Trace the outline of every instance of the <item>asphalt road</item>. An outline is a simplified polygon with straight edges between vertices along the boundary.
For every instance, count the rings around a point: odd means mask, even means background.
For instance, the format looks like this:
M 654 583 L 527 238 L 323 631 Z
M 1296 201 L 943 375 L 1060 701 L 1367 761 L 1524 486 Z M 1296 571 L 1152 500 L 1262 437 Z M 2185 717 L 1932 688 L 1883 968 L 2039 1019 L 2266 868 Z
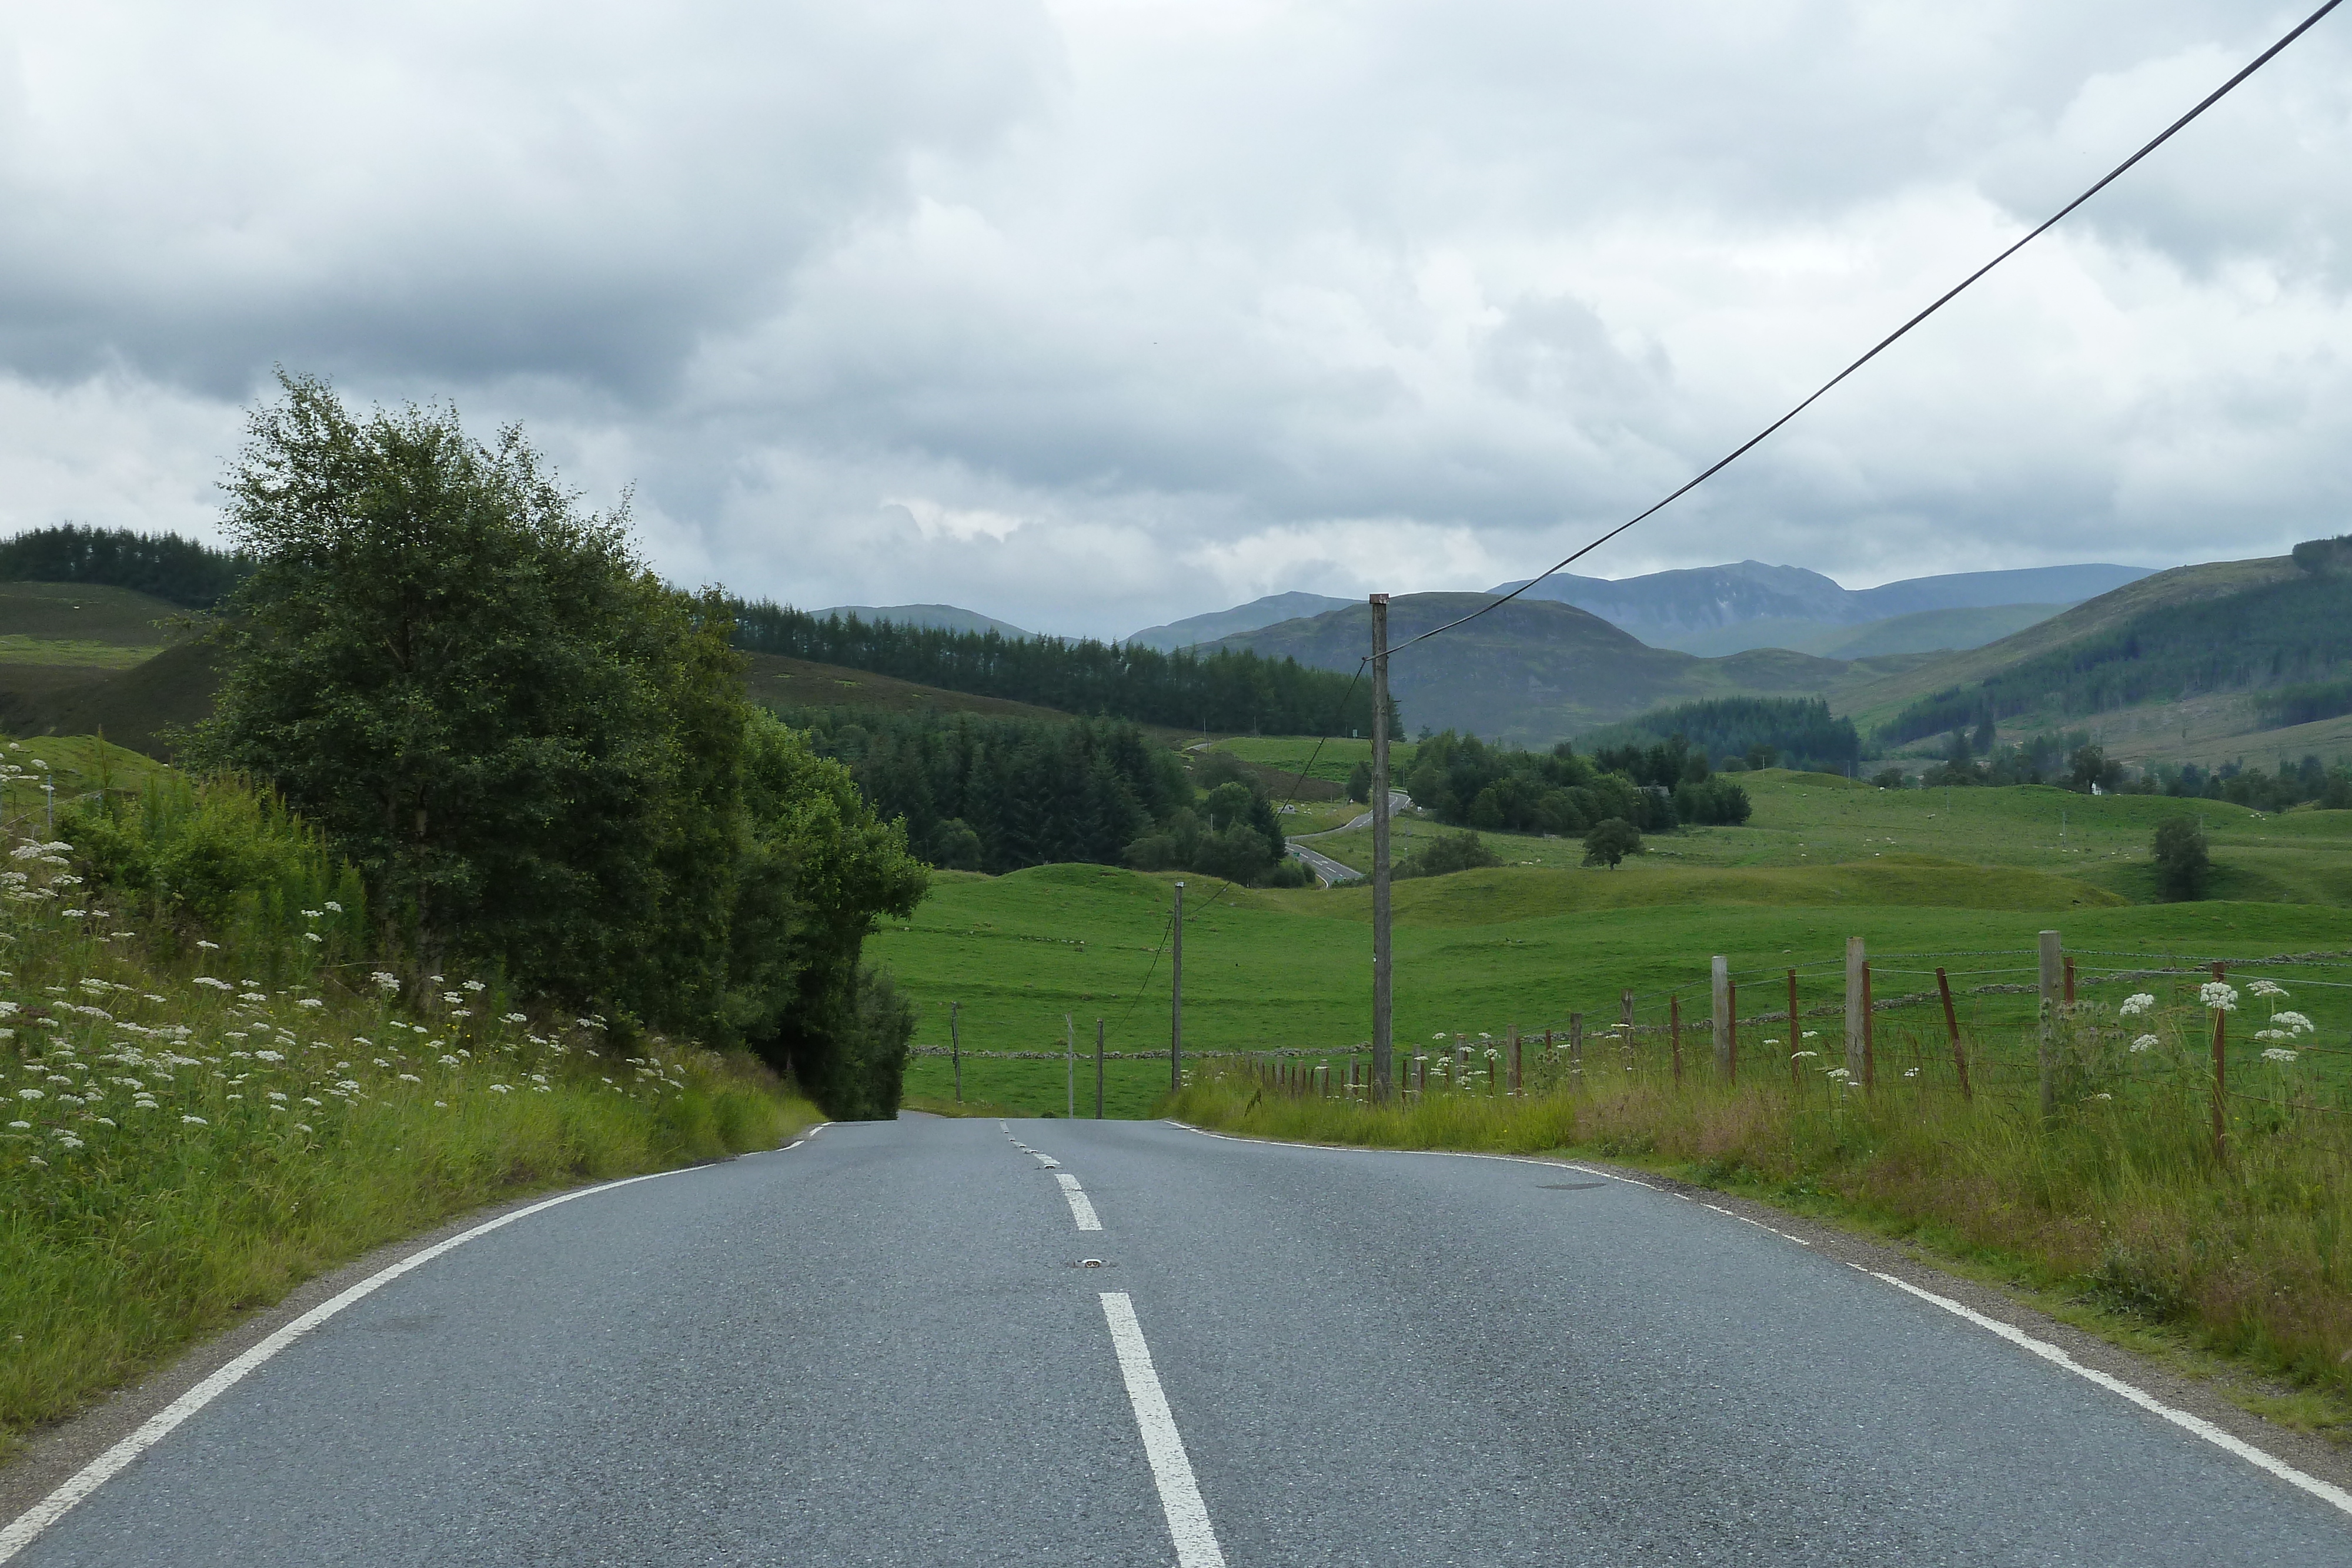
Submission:
M 331 1564 L 2331 1564 L 2352 1563 L 2352 1516 L 1932 1304 L 1770 1231 L 1653 1189 L 1522 1162 L 1298 1149 L 1213 1139 L 1161 1124 L 912 1120 L 833 1127 L 806 1145 L 599 1192 L 526 1218 L 420 1265 L 315 1329 L 191 1417 L 23 1550 L 22 1565 Z

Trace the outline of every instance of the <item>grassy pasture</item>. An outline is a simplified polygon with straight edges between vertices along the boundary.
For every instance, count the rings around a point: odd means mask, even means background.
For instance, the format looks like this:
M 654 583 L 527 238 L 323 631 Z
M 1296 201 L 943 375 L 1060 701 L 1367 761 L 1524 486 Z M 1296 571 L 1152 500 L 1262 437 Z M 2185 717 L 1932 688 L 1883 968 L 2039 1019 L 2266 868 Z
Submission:
M 187 613 L 179 607 L 136 591 L 104 585 L 0 581 L 0 662 L 87 663 L 119 667 L 151 654 L 171 641 L 162 623 Z M 43 655 L 43 647 L 83 649 L 96 655 L 83 660 Z

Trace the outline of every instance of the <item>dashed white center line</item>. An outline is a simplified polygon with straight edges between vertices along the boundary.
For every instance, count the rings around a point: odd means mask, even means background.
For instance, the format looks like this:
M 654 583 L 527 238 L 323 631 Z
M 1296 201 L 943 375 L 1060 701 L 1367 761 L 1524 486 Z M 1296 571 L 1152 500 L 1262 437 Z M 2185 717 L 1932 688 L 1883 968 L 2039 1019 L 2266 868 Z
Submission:
M 1177 1555 L 1179 1568 L 1223 1568 L 1224 1561 L 1129 1294 L 1105 1291 L 1099 1296 Z
M 1062 1172 L 1056 1178 L 1068 1203 L 1077 1229 L 1081 1231 L 1101 1231 L 1102 1226 L 1087 1195 L 1083 1191 L 1076 1176 Z

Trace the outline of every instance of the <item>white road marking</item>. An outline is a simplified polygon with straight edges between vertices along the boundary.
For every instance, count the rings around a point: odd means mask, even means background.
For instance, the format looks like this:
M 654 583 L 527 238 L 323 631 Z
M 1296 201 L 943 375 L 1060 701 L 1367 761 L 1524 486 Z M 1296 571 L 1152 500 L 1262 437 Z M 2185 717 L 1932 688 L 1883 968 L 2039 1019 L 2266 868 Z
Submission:
M 2351 1515 L 2352 1492 L 2309 1475 L 2191 1414 L 2168 1406 L 2131 1385 L 2074 1361 L 2063 1350 L 1948 1299 L 1849 1260 L 1846 1266 L 1879 1279 L 1953 1312 L 2150 1411 Z M 1276 1146 L 1324 1148 L 1330 1152 L 1419 1154 L 1541 1165 L 1577 1170 L 1657 1191 L 1651 1184 L 1569 1162 L 1454 1151 L 1391 1151 L 1350 1149 L 1242 1137 L 1212 1132 L 1171 1119 L 1171 1124 L 1221 1141 L 1265 1144 Z M 1749 1219 L 1776 1235 L 1809 1247 L 1811 1243 Z M 1676 1192 L 1670 1195 L 1695 1203 L 1687 1195 Z
M 1032 1156 L 1038 1160 L 1043 1167 L 1050 1169 L 1058 1167 L 1060 1162 L 1050 1156 L 1037 1151 L 1031 1150 Z
M 299 1316 L 210 1375 L 79 1471 L 29 1510 L 0 1530 L 0 1564 L 8 1562 L 58 1519 L 178 1427 L 257 1368 L 335 1315 L 395 1279 L 476 1239 L 558 1205 L 680 1172 L 665 1170 L 567 1192 L 520 1208 L 410 1255 Z
M 2352 1493 L 2299 1470 L 2199 1416 L 2164 1404 L 2142 1390 L 2110 1375 L 2078 1363 L 2062 1348 L 1956 1301 L 1883 1272 L 1865 1270 L 1884 1281 L 1955 1314 L 2145 1409 L 2351 1515 Z
M 1067 1173 L 1061 1173 L 1056 1178 L 1069 1205 L 1077 1229 L 1081 1231 L 1101 1231 L 1102 1226 L 1087 1195 L 1081 1188 L 1078 1178 Z
M 1224 1561 L 1129 1294 L 1101 1291 L 1100 1300 L 1175 1549 L 1179 1568 L 1223 1568 Z

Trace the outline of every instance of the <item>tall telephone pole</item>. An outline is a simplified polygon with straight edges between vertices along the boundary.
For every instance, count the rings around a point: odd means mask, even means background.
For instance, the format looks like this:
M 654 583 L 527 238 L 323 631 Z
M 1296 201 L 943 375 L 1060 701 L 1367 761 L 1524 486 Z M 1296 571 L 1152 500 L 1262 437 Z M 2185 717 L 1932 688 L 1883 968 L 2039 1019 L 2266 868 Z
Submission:
M 1392 1085 L 1392 1026 L 1390 842 L 1389 702 L 1387 618 L 1389 595 L 1378 593 L 1370 596 L 1372 643 L 1372 773 L 1370 797 L 1373 818 L 1372 915 L 1373 941 L 1372 1097 L 1377 1103 L 1390 1100 Z
M 1171 1092 L 1181 1091 L 1181 933 L 1183 922 L 1182 910 L 1184 883 L 1180 880 L 1174 885 L 1174 904 L 1171 924 Z

